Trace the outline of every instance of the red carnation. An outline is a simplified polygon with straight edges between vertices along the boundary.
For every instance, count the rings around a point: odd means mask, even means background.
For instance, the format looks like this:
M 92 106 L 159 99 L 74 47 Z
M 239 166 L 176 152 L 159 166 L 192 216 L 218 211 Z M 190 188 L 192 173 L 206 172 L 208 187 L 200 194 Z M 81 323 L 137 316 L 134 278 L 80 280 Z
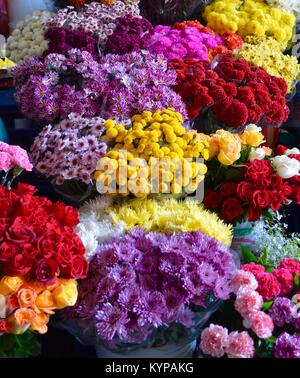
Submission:
M 276 297 L 280 294 L 281 288 L 279 283 L 275 275 L 273 275 L 270 273 L 265 272 L 256 276 L 256 277 L 258 284 L 257 292 L 263 296 L 264 300 L 270 300 Z
M 293 290 L 294 284 L 293 275 L 288 269 L 282 268 L 278 268 L 274 270 L 273 270 L 272 274 L 276 277 L 279 283 L 281 288 L 280 295 L 284 295 L 288 294 Z
M 248 117 L 248 111 L 247 106 L 243 103 L 235 99 L 234 98 L 231 105 L 226 111 L 223 119 L 226 124 L 231 127 L 236 127 L 243 126 L 246 124 Z
M 214 210 L 215 209 L 220 205 L 223 199 L 223 197 L 220 193 L 210 190 L 205 194 L 205 195 L 203 203 L 207 207 Z
M 256 278 L 259 275 L 264 273 L 265 271 L 265 267 L 263 265 L 257 264 L 252 262 L 252 263 L 245 264 L 241 265 L 241 269 L 243 270 L 252 273 Z
M 284 268 L 290 271 L 291 273 L 295 275 L 297 273 L 298 273 L 300 277 L 300 262 L 295 260 L 291 258 L 286 258 L 282 260 L 279 265 L 279 268 Z
M 244 211 L 238 199 L 234 197 L 228 197 L 223 203 L 221 208 L 220 217 L 224 220 L 228 222 L 230 222 L 234 220 L 240 216 L 243 215 Z

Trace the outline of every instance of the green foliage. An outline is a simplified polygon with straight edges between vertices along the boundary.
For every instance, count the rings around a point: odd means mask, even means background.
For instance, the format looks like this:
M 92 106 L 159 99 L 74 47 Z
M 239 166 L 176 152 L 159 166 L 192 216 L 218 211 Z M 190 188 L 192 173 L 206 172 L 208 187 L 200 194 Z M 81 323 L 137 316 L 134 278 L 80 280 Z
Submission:
M 252 262 L 257 263 L 257 257 L 247 248 L 242 245 L 240 247 L 242 255 L 242 262 L 246 264 Z
M 266 301 L 268 302 L 264 302 L 262 309 L 263 311 L 267 311 L 273 304 L 273 301 Z
M 275 337 L 271 337 L 270 339 L 265 340 L 259 339 L 257 344 L 256 351 L 256 356 L 260 358 L 272 358 L 273 356 L 274 345 L 276 341 L 276 339 Z
M 28 331 L 21 335 L 5 334 L 0 337 L 0 356 L 10 358 L 23 358 L 34 357 L 38 356 L 41 352 L 41 348 L 40 344 L 36 339 L 33 333 Z

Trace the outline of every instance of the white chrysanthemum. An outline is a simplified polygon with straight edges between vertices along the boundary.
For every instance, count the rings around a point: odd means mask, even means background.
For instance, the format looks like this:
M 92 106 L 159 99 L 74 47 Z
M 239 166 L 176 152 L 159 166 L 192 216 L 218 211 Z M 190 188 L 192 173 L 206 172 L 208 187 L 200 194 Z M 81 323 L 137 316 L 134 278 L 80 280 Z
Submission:
M 290 12 L 294 12 L 299 15 L 300 11 L 300 4 L 299 0 L 267 0 L 268 3 L 272 6 L 276 6 L 282 9 L 286 10 Z

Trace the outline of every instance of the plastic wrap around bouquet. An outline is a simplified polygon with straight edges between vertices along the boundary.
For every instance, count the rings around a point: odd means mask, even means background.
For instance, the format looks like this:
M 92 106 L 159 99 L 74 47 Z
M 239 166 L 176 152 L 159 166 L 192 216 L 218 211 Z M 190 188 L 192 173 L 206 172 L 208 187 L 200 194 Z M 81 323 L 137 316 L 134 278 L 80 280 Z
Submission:
M 154 24 L 159 24 L 170 25 L 174 23 L 190 19 L 194 15 L 198 13 L 199 15 L 206 5 L 210 4 L 212 0 L 189 0 L 185 1 L 175 0 L 155 0 L 157 1 L 142 0 L 140 3 L 141 12 L 144 17 L 148 19 Z

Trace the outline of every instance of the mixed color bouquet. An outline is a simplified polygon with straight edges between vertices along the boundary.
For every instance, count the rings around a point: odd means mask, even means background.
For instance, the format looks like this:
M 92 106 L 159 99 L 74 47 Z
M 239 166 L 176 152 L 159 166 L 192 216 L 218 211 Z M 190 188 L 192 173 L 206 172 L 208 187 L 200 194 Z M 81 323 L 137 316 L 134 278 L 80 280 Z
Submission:
M 222 164 L 216 157 L 212 163 L 209 170 L 211 174 L 210 178 L 211 182 L 207 181 L 204 203 L 208 208 L 213 209 L 218 212 L 223 220 L 230 222 L 241 220 L 246 216 L 249 221 L 255 221 L 259 219 L 263 213 L 269 209 L 276 211 L 280 209 L 283 204 L 287 204 L 291 199 L 299 204 L 299 186 L 300 154 L 290 154 L 290 150 L 286 150 L 284 154 L 280 155 L 278 150 L 273 158 L 269 149 L 257 147 L 259 148 L 245 148 L 241 153 L 241 158 L 234 163 L 225 161 L 221 158 Z M 251 125 L 246 128 L 243 139 L 247 137 L 257 126 Z M 221 133 L 216 133 L 222 138 Z
M 235 265 L 230 251 L 223 245 L 214 239 L 204 235 L 200 231 L 169 235 L 158 233 L 145 233 L 144 229 L 137 228 L 127 235 L 113 239 L 110 243 L 99 246 L 90 263 L 90 269 L 88 277 L 79 287 L 79 299 L 76 306 L 65 314 L 65 319 L 76 319 L 86 332 L 92 327 L 96 339 L 112 350 L 125 343 L 130 344 L 136 343 L 140 346 L 160 327 L 170 327 L 178 322 L 188 329 L 193 326 L 193 319 L 196 315 L 198 308 L 206 307 L 209 294 L 216 298 L 226 299 L 231 291 L 230 281 L 235 271 Z
M 154 111 L 172 106 L 185 116 L 185 107 L 179 96 L 170 87 L 176 83 L 176 71 L 167 68 L 167 62 L 163 57 L 150 54 L 146 52 L 140 53 L 133 52 L 122 56 L 109 54 L 96 61 L 89 52 L 71 49 L 66 56 L 61 54 L 49 54 L 43 61 L 35 57 L 25 62 L 13 70 L 17 88 L 16 97 L 22 112 L 30 118 L 42 123 L 50 122 L 55 123 L 67 118 L 70 113 L 78 113 L 85 117 L 100 116 L 105 119 L 112 118 L 118 121 L 124 121 L 132 116 L 145 110 Z
M 189 119 L 194 119 L 200 115 L 200 122 L 196 122 L 196 127 L 201 129 L 202 125 L 209 130 L 225 127 L 235 129 L 242 127 L 249 123 L 259 123 L 266 126 L 279 126 L 288 119 L 289 109 L 286 103 L 287 83 L 281 78 L 270 76 L 264 69 L 253 66 L 243 59 L 239 59 L 226 55 L 218 55 L 212 63 L 187 59 L 183 60 L 179 59 L 169 62 L 170 67 L 176 69 L 177 75 L 176 92 L 180 94 L 187 107 Z

